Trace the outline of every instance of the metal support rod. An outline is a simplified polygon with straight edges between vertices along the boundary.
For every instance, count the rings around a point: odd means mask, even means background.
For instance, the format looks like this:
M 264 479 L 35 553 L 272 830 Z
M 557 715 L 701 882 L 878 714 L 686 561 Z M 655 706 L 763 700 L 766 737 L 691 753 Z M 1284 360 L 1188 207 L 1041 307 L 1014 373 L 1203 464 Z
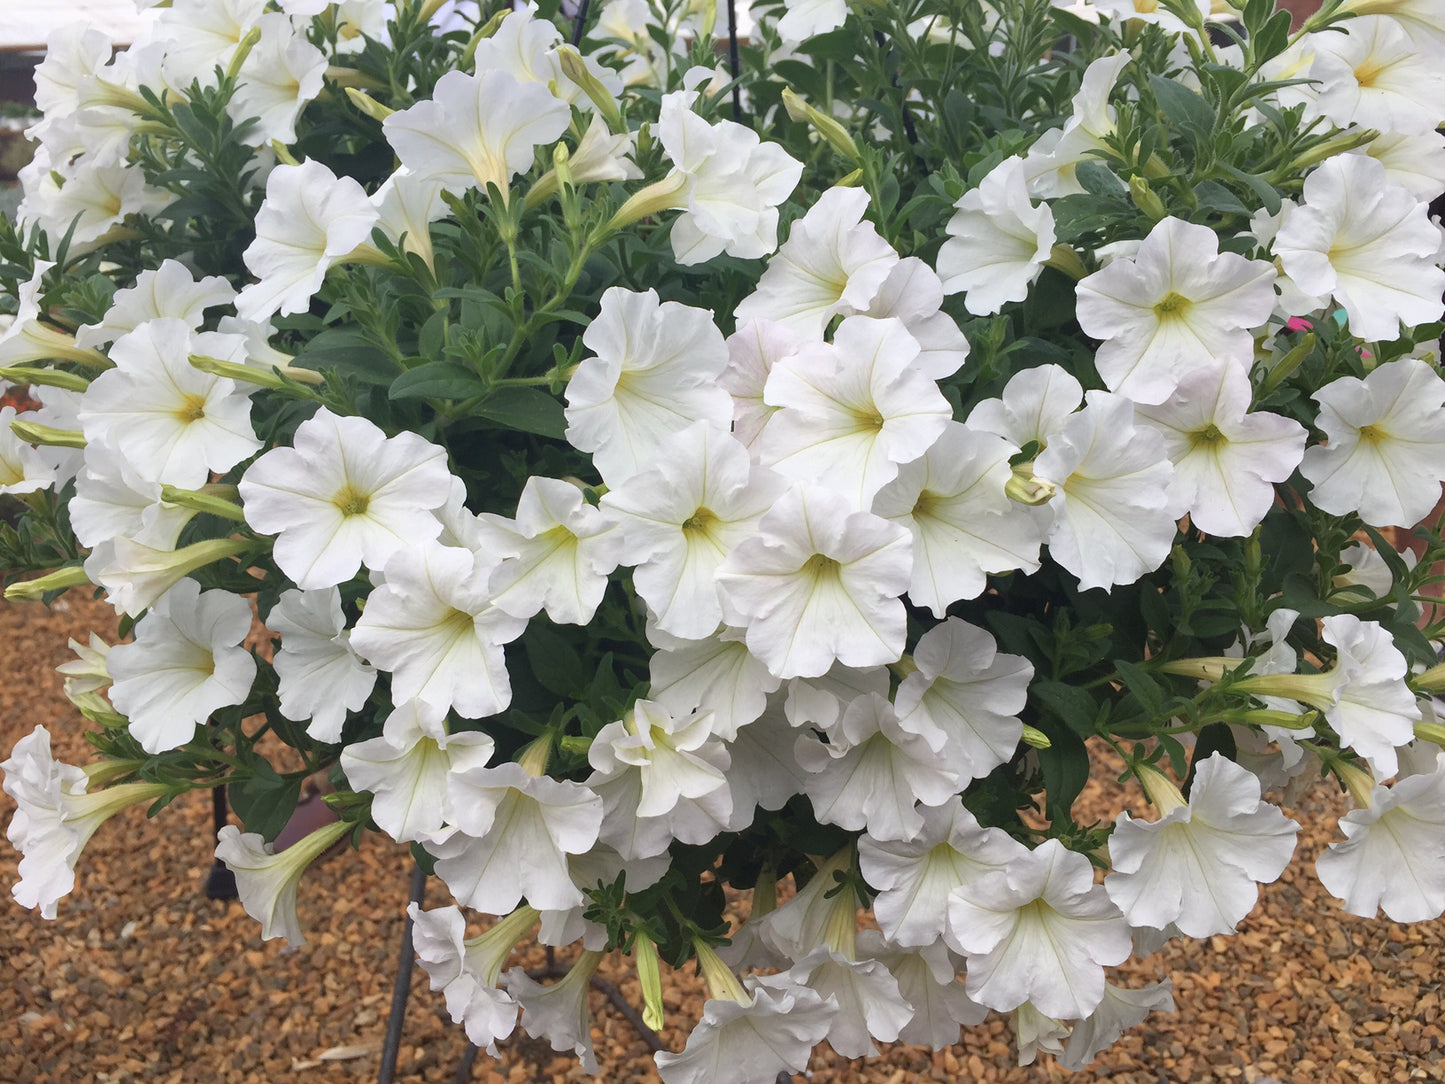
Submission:
M 213 900 L 232 900 L 238 898 L 234 873 L 218 858 L 214 858 L 206 880 L 204 890 L 206 897 Z M 225 784 L 212 787 L 213 805 L 213 824 L 212 845 L 222 829 L 228 822 L 228 807 Z
M 454 1084 L 464 1084 L 471 1079 L 473 1067 L 480 1048 L 476 1045 L 469 1042 L 455 1073 L 454 1078 Z
M 741 119 L 741 104 L 740 87 L 738 83 L 740 66 L 737 26 L 736 0 L 727 0 L 727 8 L 729 43 L 728 48 L 730 74 L 733 82 L 732 91 L 732 109 L 734 122 Z
M 571 40 L 571 44 L 575 47 L 579 46 L 585 31 L 585 26 L 590 6 L 590 0 L 580 0 L 577 10 L 573 18 L 573 24 Z
M 604 994 L 610 1002 L 635 1030 L 654 1053 L 666 1051 L 668 1049 L 655 1031 L 645 1024 L 641 1016 L 613 983 L 594 974 L 590 985 Z
M 393 1084 L 415 957 L 413 946 L 413 921 L 409 912 L 405 921 L 398 965 L 382 1051 L 377 1084 Z M 410 890 L 410 902 L 420 905 L 423 901 L 427 873 L 417 864 L 412 871 Z

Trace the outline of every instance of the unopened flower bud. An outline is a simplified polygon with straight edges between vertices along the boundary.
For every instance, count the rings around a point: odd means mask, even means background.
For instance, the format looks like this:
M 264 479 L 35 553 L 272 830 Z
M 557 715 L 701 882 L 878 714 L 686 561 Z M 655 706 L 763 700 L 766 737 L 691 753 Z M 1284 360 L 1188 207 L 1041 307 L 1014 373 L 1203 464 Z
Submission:
M 840 154 L 856 162 L 859 158 L 858 149 L 852 137 L 838 120 L 821 112 L 798 95 L 790 88 L 785 88 L 782 93 L 782 102 L 789 116 L 795 121 L 809 124 L 817 130 L 820 136 Z

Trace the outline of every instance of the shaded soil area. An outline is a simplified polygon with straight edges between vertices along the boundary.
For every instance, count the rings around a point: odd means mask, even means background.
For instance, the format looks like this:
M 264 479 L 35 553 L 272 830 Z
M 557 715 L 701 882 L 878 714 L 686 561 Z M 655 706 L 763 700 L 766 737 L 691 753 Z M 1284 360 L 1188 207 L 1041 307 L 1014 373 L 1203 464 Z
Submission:
M 210 796 L 194 793 L 151 821 L 134 809 L 103 826 L 82 854 L 76 888 L 50 923 L 0 898 L 0 1081 L 10 1084 L 153 1081 L 242 1083 L 376 1079 L 411 869 L 407 851 L 376 837 L 312 870 L 301 887 L 300 914 L 309 942 L 297 951 L 259 939 L 259 927 L 236 903 L 208 901 L 202 892 L 212 851 Z M 1154 1016 L 1082 1074 L 1067 1074 L 1045 1057 L 1029 1068 L 1015 1065 L 1011 1024 L 995 1016 L 943 1053 L 896 1045 L 870 1062 L 843 1060 L 822 1047 L 808 1074 L 818 1084 L 904 1084 L 916 1081 L 1117 1081 L 1132 1084 L 1233 1079 L 1252 1084 L 1445 1080 L 1445 1025 L 1441 1016 L 1441 953 L 1445 920 L 1407 927 L 1345 916 L 1313 877 L 1313 860 L 1331 838 L 1343 802 L 1319 786 L 1291 811 L 1305 826 L 1294 864 L 1231 938 L 1172 944 L 1155 956 L 1122 969 L 1128 986 L 1171 977 L 1178 1013 Z M 88 760 L 80 719 L 63 698 L 53 667 L 69 657 L 65 639 L 115 629 L 110 610 L 71 591 L 51 613 L 38 606 L 0 606 L 0 759 L 39 722 L 51 729 L 56 755 L 76 764 Z M 466 1043 L 419 968 L 414 974 L 397 1075 L 403 1081 L 452 1081 Z M 496 1084 L 584 1080 L 576 1061 L 518 1033 L 495 1058 L 479 1056 L 469 1079 Z M 605 1082 L 656 1081 L 646 1044 L 601 993 L 592 993 L 594 1039 Z M 668 1047 L 679 1050 L 703 1000 L 700 982 L 689 973 L 667 976 Z M 1112 820 L 1125 798 L 1106 780 L 1095 783 L 1080 802 L 1089 817 Z M 628 960 L 606 962 L 602 972 L 638 1003 Z M 18 855 L 0 845 L 0 887 L 15 883 Z M 444 887 L 433 879 L 427 890 L 428 907 L 449 902 Z M 0 795 L 0 821 L 7 823 L 14 805 Z M 523 962 L 540 967 L 542 950 L 532 949 Z

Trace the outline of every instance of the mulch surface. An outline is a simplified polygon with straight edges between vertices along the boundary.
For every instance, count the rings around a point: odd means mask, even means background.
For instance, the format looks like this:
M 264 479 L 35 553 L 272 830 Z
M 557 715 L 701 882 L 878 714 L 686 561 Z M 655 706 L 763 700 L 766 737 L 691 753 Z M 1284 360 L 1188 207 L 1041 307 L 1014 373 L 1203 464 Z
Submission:
M 210 796 L 200 792 L 183 798 L 153 821 L 133 809 L 102 826 L 81 857 L 76 888 L 50 923 L 0 897 L 0 1083 L 225 1082 L 235 1084 L 375 1078 L 402 928 L 410 865 L 407 851 L 378 837 L 311 870 L 301 887 L 300 914 L 309 942 L 297 951 L 266 941 L 238 903 L 207 901 L 202 891 L 212 852 Z M 1331 838 L 1343 802 L 1321 785 L 1292 810 L 1305 826 L 1294 864 L 1231 937 L 1174 944 L 1123 969 L 1130 986 L 1172 977 L 1177 1014 L 1155 1014 L 1084 1073 L 1068 1075 L 1046 1056 L 1030 1068 L 1016 1066 L 1010 1023 L 997 1017 L 965 1033 L 965 1042 L 942 1053 L 897 1045 L 870 1062 L 843 1060 L 822 1047 L 808 1075 L 817 1084 L 903 1084 L 915 1081 L 1117 1081 L 1131 1084 L 1223 1080 L 1268 1084 L 1332 1081 L 1366 1084 L 1445 1079 L 1440 963 L 1445 921 L 1405 926 L 1345 916 L 1313 877 L 1313 860 Z M 39 722 L 51 729 L 56 755 L 75 764 L 88 760 L 82 721 L 63 698 L 53 667 L 70 657 L 65 639 L 115 629 L 110 609 L 71 591 L 51 613 L 38 606 L 0 606 L 0 759 Z M 466 1044 L 418 967 L 413 978 L 397 1077 L 405 1081 L 451 1081 Z M 576 1061 L 518 1033 L 497 1058 L 478 1057 L 470 1079 L 500 1084 L 582 1080 Z M 656 1081 L 646 1044 L 600 993 L 593 993 L 594 1039 L 606 1082 Z M 701 1009 L 701 983 L 690 973 L 667 978 L 668 1021 L 692 1021 Z M 1080 800 L 1087 815 L 1111 819 L 1125 799 L 1104 779 Z M 636 998 L 628 961 L 618 959 L 600 972 Z M 15 883 L 18 855 L 0 843 L 0 887 Z M 430 882 L 427 906 L 449 903 L 443 885 Z M 682 1048 L 683 1030 L 670 1026 L 661 1037 L 672 1050 Z M 0 820 L 7 823 L 13 804 L 0 795 Z M 528 967 L 544 962 L 536 948 L 523 958 Z

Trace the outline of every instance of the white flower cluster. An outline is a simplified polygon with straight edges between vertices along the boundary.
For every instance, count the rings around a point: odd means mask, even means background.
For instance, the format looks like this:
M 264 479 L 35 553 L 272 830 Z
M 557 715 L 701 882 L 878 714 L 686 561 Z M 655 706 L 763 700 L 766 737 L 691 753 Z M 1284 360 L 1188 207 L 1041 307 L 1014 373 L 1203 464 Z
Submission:
M 54 761 L 40 727 L 3 764 L 22 864 L 16 899 L 52 917 L 89 834 L 117 808 L 228 780 L 226 761 L 190 780 L 183 772 L 260 713 L 348 793 L 341 821 L 276 854 L 266 833 L 225 829 L 217 849 L 266 935 L 300 940 L 294 896 L 307 865 L 358 823 L 424 849 L 459 906 L 502 917 L 472 940 L 458 907 L 414 913 L 417 949 L 452 1017 L 486 1048 L 521 1026 L 596 1070 L 584 991 L 605 952 L 620 948 L 610 885 L 652 900 L 660 918 L 629 931 L 639 963 L 669 935 L 698 958 L 713 997 L 682 1052 L 657 1056 L 664 1081 L 767 1080 L 803 1068 L 818 1041 L 854 1058 L 895 1040 L 944 1047 L 989 1010 L 1015 1013 L 1022 1059 L 1047 1050 L 1077 1068 L 1170 997 L 1167 985 L 1121 990 L 1105 970 L 1166 937 L 1230 934 L 1290 861 L 1298 828 L 1263 793 L 1326 767 L 1357 799 L 1318 875 L 1351 913 L 1415 921 L 1445 913 L 1445 771 L 1430 696 L 1445 679 L 1411 675 L 1409 566 L 1364 546 L 1328 572 L 1322 623 L 1295 621 L 1284 573 L 1266 590 L 1261 532 L 1309 516 L 1310 539 L 1420 522 L 1438 502 L 1445 473 L 1445 388 L 1422 326 L 1441 319 L 1443 236 L 1425 202 L 1445 189 L 1445 81 L 1421 57 L 1437 22 L 1420 3 L 1303 33 L 1262 66 L 1210 43 L 1195 5 L 1096 5 L 1105 27 L 1142 17 L 1241 80 L 1287 78 L 1266 103 L 1320 138 L 1255 206 L 1213 182 L 1170 187 L 1167 166 L 1104 181 L 1151 80 L 1125 76 L 1145 55 L 1119 48 L 1088 63 L 1068 117 L 955 181 L 930 237 L 906 229 L 880 170 L 844 129 L 862 114 L 809 114 L 822 139 L 790 147 L 718 112 L 711 71 L 687 70 L 646 29 L 703 37 L 708 27 L 606 5 L 607 46 L 580 53 L 527 8 L 449 37 L 454 64 L 422 90 L 344 75 L 388 26 L 381 0 L 173 0 L 128 51 L 78 27 L 57 37 L 37 79 L 43 119 L 20 218 L 70 276 L 107 274 L 112 253 L 141 263 L 79 327 L 43 304 L 58 265 L 36 255 L 0 344 L 7 379 L 34 387 L 38 410 L 0 413 L 0 491 L 64 507 L 77 560 L 11 597 L 91 582 L 135 625 L 132 641 L 79 649 L 67 694 L 129 747 L 90 773 Z M 243 173 L 232 193 L 252 232 L 238 265 L 207 276 L 195 252 L 149 260 L 195 211 L 158 132 L 219 96 Z M 776 852 L 757 869 L 751 918 L 720 954 L 673 902 L 681 853 L 753 832 Z M 1083 730 L 1123 750 L 1158 819 L 1121 815 L 1108 838 L 1070 825 L 1057 769 Z M 377 390 L 305 356 L 327 324 L 368 319 L 396 337 L 348 340 L 394 367 Z M 580 669 L 611 673 L 620 643 L 642 660 L 633 686 L 554 689 L 531 656 L 579 646 Z M 1203 587 L 1189 564 L 1222 553 L 1243 597 L 1222 634 L 1190 631 Z M 544 988 L 505 961 L 536 923 L 547 944 L 586 946 L 568 978 Z M 808 2 L 757 32 L 782 51 L 863 15 Z M 383 176 L 323 150 L 307 119 L 319 108 L 348 110 L 344 137 L 382 151 Z M 1215 725 L 1229 752 L 1194 756 L 1186 799 L 1160 761 L 1175 737 Z M 1121 601 L 1151 633 L 1103 625 L 1101 654 L 1074 665 L 1069 630 Z M 1153 90 L 1165 112 L 1205 95 L 1183 61 Z M 791 823 L 827 848 L 783 854 L 766 823 Z M 1071 225 L 1092 206 L 1132 223 L 1132 232 Z M 634 260 L 623 243 L 662 225 L 670 243 Z M 402 4 L 389 34 L 426 22 L 439 5 Z M 421 297 L 426 322 L 404 348 L 400 312 Z M 819 156 L 837 152 L 864 164 L 832 184 Z M 256 611 L 279 645 L 264 659 L 251 650 Z M 1051 827 L 1014 812 L 1043 791 Z M 1046 348 L 1045 331 L 1064 325 L 1082 349 Z M 938 23 L 929 40 L 989 49 Z M 1194 200 L 1199 222 L 1164 203 L 1164 190 Z M 791 870 L 799 891 L 776 907 L 774 882 Z M 555 433 L 522 418 L 532 408 L 555 414 Z M 485 489 L 522 457 L 515 487 Z M 421 376 L 472 389 L 430 393 Z M 539 679 L 557 710 L 536 711 Z

